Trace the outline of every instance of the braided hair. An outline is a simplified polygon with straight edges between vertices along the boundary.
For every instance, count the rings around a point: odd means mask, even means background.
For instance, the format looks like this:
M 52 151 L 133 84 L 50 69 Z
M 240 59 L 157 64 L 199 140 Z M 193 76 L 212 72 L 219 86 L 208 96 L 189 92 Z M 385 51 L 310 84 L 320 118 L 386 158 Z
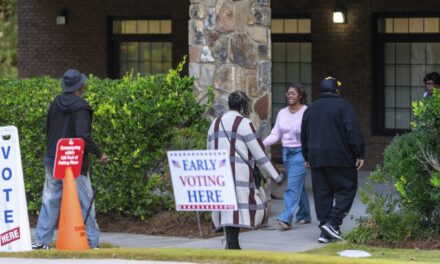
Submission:
M 241 91 L 234 91 L 229 95 L 228 100 L 228 105 L 231 110 L 235 110 L 239 112 L 245 116 L 248 116 L 250 113 L 250 99 L 246 94 L 245 92 Z

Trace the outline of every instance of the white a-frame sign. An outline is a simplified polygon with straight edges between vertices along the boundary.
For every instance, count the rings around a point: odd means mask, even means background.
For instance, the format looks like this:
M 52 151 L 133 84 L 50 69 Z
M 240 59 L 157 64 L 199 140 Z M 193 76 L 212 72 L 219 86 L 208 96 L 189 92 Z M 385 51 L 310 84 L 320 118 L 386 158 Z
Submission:
M 24 183 L 18 134 L 17 128 L 13 126 L 0 127 L 0 251 L 26 251 L 31 250 L 31 240 Z

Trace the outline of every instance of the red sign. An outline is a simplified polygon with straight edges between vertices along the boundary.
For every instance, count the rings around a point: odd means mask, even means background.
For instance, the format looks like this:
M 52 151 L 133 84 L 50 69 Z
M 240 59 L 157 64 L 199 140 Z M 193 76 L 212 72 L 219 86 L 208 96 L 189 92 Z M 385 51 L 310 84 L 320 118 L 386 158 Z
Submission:
M 57 142 L 57 147 L 55 160 L 54 167 L 54 177 L 57 179 L 63 179 L 65 176 L 65 172 L 68 167 L 72 168 L 73 175 L 75 178 L 79 176 L 81 172 L 81 168 L 84 149 L 84 140 L 81 138 L 62 138 Z
M 13 229 L 0 234 L 0 246 L 4 246 L 5 245 L 13 242 L 20 239 L 20 229 L 21 228 L 17 227 Z

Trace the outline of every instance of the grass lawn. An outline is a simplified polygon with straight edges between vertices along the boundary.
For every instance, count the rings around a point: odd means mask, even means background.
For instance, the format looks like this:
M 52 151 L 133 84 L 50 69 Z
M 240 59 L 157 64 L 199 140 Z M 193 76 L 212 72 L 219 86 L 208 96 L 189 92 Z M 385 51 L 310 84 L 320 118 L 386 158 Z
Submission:
M 408 250 L 399 250 L 367 247 L 344 243 L 335 243 L 323 248 L 304 253 L 289 253 L 243 250 L 245 251 L 232 251 L 200 249 L 168 249 L 162 248 L 158 249 L 148 248 L 137 249 L 127 248 L 103 248 L 99 250 L 92 250 L 80 252 L 51 250 L 47 251 L 41 250 L 37 251 L 14 253 L 0 253 L 0 257 L 47 258 L 105 258 L 109 259 L 114 258 L 142 260 L 159 260 L 182 261 L 201 263 L 275 263 L 283 264 L 286 263 L 331 263 L 345 264 L 352 263 L 374 263 L 378 264 L 393 263 L 440 263 L 440 251 Z M 362 249 L 371 253 L 374 257 L 359 259 L 354 259 L 338 257 L 337 252 L 346 249 Z
M 332 243 L 325 247 L 317 249 L 312 250 L 307 252 L 309 254 L 327 256 L 337 256 L 337 253 L 343 250 L 351 249 L 355 249 L 364 250 L 370 253 L 373 256 L 368 258 L 374 260 L 387 260 L 400 261 L 403 263 L 409 262 L 414 263 L 414 262 L 421 263 L 440 263 L 440 250 L 431 250 L 409 249 L 396 249 L 384 248 L 365 246 L 341 242 L 337 243 Z

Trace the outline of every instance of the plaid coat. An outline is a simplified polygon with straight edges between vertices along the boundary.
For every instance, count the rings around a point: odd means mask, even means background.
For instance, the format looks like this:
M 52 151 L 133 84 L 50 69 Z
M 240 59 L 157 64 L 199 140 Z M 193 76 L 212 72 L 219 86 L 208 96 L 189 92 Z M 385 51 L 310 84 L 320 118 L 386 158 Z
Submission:
M 226 226 L 244 227 L 253 229 L 265 221 L 267 217 L 264 202 L 259 192 L 256 188 L 252 169 L 243 160 L 237 152 L 247 159 L 249 163 L 253 165 L 257 163 L 261 169 L 273 178 L 276 182 L 280 182 L 282 178 L 268 158 L 261 140 L 257 137 L 255 128 L 250 120 L 244 117 L 235 111 L 229 111 L 220 118 L 216 118 L 212 123 L 208 132 L 207 145 L 207 149 L 224 149 L 229 150 L 231 166 L 235 184 L 238 207 L 238 211 L 216 211 L 212 212 L 212 220 L 216 230 Z M 229 139 L 226 137 L 224 128 Z M 224 130 L 221 124 L 223 122 Z

